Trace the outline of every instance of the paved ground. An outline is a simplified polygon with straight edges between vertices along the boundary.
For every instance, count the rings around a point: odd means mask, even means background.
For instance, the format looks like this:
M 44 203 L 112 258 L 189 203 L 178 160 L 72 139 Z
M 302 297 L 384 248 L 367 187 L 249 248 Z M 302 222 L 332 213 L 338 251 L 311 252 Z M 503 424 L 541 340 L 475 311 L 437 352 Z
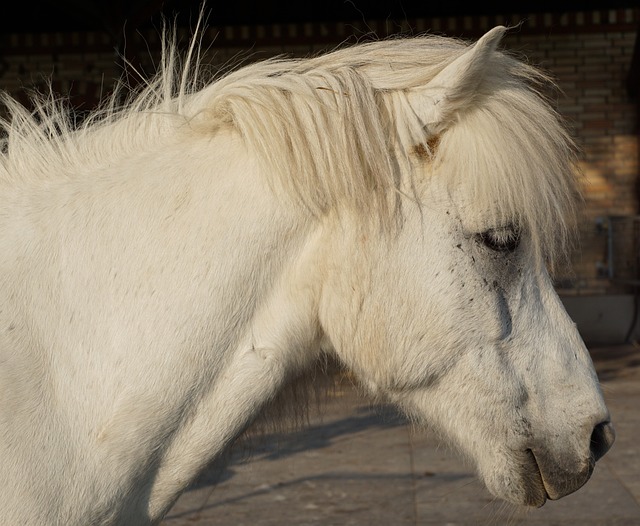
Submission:
M 162 526 L 196 526 L 354 525 L 371 526 L 436 525 L 640 525 L 640 349 L 628 346 L 592 350 L 617 433 L 616 445 L 598 464 L 591 480 L 578 492 L 537 510 L 528 511 L 494 500 L 465 465 L 430 436 L 413 433 L 403 418 L 389 408 L 374 408 L 347 387 L 330 399 L 322 417 L 312 416 L 311 426 L 303 432 L 270 437 L 249 456 L 235 455 L 216 486 L 210 473 L 178 500 Z

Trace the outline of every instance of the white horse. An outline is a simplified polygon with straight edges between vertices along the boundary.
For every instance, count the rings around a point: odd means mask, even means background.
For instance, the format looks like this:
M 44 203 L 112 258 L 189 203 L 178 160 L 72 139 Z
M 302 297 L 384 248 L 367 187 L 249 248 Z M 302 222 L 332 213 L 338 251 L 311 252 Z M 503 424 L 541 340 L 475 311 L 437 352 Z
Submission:
M 326 355 L 336 357 L 373 396 L 390 400 L 416 421 L 435 428 L 473 461 L 491 493 L 514 503 L 537 506 L 575 491 L 589 479 L 596 460 L 610 448 L 614 434 L 589 355 L 553 288 L 546 265 L 565 249 L 577 196 L 573 144 L 541 93 L 549 79 L 497 48 L 506 28 L 495 27 L 474 45 L 437 37 L 400 38 L 360 45 L 306 60 L 272 60 L 242 68 L 202 88 L 190 73 L 199 64 L 177 67 L 175 45 L 166 47 L 161 75 L 123 109 L 111 105 L 75 127 L 60 104 L 41 100 L 33 115 L 7 96 L 0 171 L 0 523 L 8 525 L 156 524 L 201 471 L 222 455 L 283 389 Z

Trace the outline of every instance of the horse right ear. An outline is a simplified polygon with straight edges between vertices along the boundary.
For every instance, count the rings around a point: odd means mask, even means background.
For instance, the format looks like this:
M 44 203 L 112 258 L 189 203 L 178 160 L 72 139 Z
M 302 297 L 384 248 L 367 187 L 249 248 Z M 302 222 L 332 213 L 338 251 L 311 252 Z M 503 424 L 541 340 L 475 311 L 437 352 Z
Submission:
M 475 92 L 483 79 L 484 73 L 489 66 L 490 59 L 506 31 L 506 26 L 497 26 L 488 32 L 456 59 L 448 65 L 425 86 L 410 90 L 408 94 L 409 102 L 413 110 L 421 121 L 425 130 L 429 136 L 437 135 L 446 129 L 454 119 L 456 114 L 473 104 Z

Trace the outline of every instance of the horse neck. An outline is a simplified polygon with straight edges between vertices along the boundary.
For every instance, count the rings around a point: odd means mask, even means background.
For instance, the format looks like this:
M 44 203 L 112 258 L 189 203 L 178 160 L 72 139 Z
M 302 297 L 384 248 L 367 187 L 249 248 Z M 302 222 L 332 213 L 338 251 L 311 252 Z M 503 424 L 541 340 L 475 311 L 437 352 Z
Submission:
M 41 423 L 56 420 L 54 440 L 31 441 L 30 464 L 50 473 L 33 473 L 32 480 L 57 481 L 56 472 L 70 473 L 77 485 L 59 506 L 68 507 L 67 515 L 97 516 L 99 508 L 132 523 L 147 513 L 158 517 L 182 488 L 239 434 L 296 367 L 302 367 L 311 358 L 286 355 L 293 343 L 298 351 L 315 343 L 310 298 L 297 298 L 294 275 L 303 275 L 299 262 L 307 249 L 312 223 L 284 209 L 271 194 L 252 159 L 235 137 L 223 136 L 212 141 L 204 139 L 133 157 L 94 178 L 80 178 L 41 189 L 29 187 L 29 204 L 16 219 L 30 243 L 14 242 L 20 248 L 0 261 L 11 290 L 2 298 L 19 297 L 21 305 L 3 305 L 1 322 L 13 327 L 11 340 L 0 340 L 0 350 L 40 363 L 46 381 L 22 395 L 43 400 L 38 412 Z M 82 500 L 91 510 L 78 510 L 77 499 L 92 487 L 97 493 Z M 24 422 L 13 430 L 17 444 L 30 425 Z M 45 496 L 57 490 L 43 485 L 34 490 Z M 12 224 L 1 224 L 0 233 L 10 232 Z

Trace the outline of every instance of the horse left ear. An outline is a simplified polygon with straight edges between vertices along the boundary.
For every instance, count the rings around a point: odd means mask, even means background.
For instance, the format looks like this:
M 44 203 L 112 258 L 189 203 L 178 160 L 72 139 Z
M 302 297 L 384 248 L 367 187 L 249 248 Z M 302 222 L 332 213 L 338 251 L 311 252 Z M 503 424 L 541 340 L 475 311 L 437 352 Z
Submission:
M 410 105 L 423 124 L 425 130 L 429 136 L 437 135 L 448 127 L 454 118 L 455 114 L 471 104 L 474 99 L 474 94 L 483 79 L 484 73 L 489 66 L 490 57 L 497 47 L 507 29 L 503 26 L 497 26 L 489 31 L 472 46 L 435 76 L 427 85 L 411 90 L 408 94 Z

